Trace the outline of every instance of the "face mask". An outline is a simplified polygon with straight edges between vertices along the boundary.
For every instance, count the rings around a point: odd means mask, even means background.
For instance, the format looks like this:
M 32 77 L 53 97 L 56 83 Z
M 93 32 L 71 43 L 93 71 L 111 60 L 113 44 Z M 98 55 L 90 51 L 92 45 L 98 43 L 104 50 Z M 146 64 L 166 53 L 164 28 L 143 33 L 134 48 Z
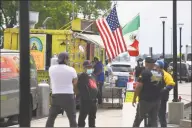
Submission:
M 87 69 L 87 74 L 90 74 L 88 75 L 92 74 L 93 70 L 94 69 Z
M 139 62 L 139 66 L 142 66 L 143 64 L 143 62 Z

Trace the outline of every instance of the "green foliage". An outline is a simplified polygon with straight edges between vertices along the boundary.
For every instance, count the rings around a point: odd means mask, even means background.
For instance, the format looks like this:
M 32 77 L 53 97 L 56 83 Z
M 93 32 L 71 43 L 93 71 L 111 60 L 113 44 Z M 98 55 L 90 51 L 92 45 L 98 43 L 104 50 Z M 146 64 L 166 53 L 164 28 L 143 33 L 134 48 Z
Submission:
M 95 19 L 107 12 L 111 7 L 112 2 L 108 0 L 102 1 L 90 0 L 86 0 L 82 1 L 76 0 L 73 5 L 73 1 L 69 1 L 61 0 L 62 1 L 52 0 L 48 1 L 42 0 L 38 0 L 40 1 L 30 1 L 30 11 L 34 11 L 39 12 L 39 21 L 36 26 L 37 28 L 42 27 L 42 24 L 46 17 L 51 17 L 52 19 L 48 21 L 46 25 L 48 29 L 58 29 L 60 28 L 67 23 L 69 23 L 71 20 L 72 15 L 73 11 L 73 6 L 74 8 L 74 16 L 75 18 L 83 14 L 84 18 L 89 19 Z M 19 8 L 19 1 L 9 0 L 3 0 L 2 3 L 2 8 L 0 8 L 1 12 L 2 11 L 3 18 L 0 19 L 5 19 L 0 21 L 2 26 L 2 24 L 5 24 L 7 28 L 8 27 L 12 17 L 15 25 L 16 23 L 16 12 Z
M 90 19 L 94 19 L 99 18 L 97 17 L 107 13 L 108 12 L 110 11 L 107 11 L 111 8 L 112 2 L 108 0 L 103 1 L 93 0 L 89 1 L 89 0 L 86 1 L 78 0 L 76 1 L 78 8 L 79 6 L 79 12 L 82 13 L 84 18 Z

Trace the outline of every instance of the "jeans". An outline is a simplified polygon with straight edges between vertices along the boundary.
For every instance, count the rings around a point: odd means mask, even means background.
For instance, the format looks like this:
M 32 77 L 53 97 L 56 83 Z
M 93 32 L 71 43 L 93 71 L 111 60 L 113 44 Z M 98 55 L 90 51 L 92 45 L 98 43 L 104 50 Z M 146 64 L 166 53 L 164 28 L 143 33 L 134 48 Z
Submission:
M 137 106 L 136 114 L 135 119 L 133 125 L 133 127 L 139 127 L 141 123 L 148 113 L 149 118 L 151 122 L 150 123 L 151 127 L 156 127 L 158 126 L 157 121 L 158 114 L 160 102 L 159 100 L 151 102 L 145 101 L 142 100 L 141 102 L 140 100 Z
M 49 113 L 48 119 L 46 123 L 46 127 L 54 127 L 54 123 L 57 116 L 61 111 L 61 109 L 65 111 L 69 120 L 70 126 L 71 127 L 77 127 L 76 116 L 76 110 L 75 99 L 73 94 L 53 94 L 52 97 L 52 102 Z
M 161 103 L 158 115 L 160 121 L 161 127 L 167 127 L 166 115 L 167 101 L 165 100 L 161 100 Z
M 89 127 L 95 127 L 95 122 L 97 109 L 96 100 L 92 100 L 94 101 L 80 101 L 80 112 L 78 122 L 78 126 L 81 127 L 85 127 L 85 120 L 87 116 L 88 115 L 89 115 L 88 119 L 89 125 Z
M 98 104 L 102 104 L 102 90 L 104 83 L 102 82 L 98 82 L 97 85 L 99 91 L 98 92 L 98 97 L 97 95 L 98 100 Z

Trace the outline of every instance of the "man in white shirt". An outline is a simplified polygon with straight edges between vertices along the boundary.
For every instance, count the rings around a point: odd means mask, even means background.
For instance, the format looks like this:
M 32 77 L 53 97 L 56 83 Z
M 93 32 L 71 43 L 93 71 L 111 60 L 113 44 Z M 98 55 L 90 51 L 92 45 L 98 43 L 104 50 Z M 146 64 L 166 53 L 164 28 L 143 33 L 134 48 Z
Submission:
M 69 61 L 69 56 L 67 52 L 63 52 L 58 55 L 58 64 L 54 65 L 49 68 L 49 73 L 52 89 L 52 101 L 48 119 L 46 123 L 46 127 L 53 127 L 54 125 L 55 119 L 60 112 L 62 108 L 66 113 L 69 120 L 70 126 L 71 127 L 77 127 L 76 116 L 76 108 L 74 95 L 73 86 L 75 86 L 77 83 L 77 74 L 74 68 L 67 65 Z

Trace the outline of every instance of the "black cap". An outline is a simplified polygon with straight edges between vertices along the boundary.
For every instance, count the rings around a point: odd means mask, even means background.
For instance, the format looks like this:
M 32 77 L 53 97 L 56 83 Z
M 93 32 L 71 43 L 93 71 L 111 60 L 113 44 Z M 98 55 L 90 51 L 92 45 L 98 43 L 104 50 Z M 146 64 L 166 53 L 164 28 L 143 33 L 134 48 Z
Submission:
M 97 57 L 94 57 L 94 60 L 100 61 L 99 60 Z
M 143 60 L 144 59 L 140 58 L 136 61 L 138 62 L 143 61 Z
M 91 61 L 87 60 L 85 60 L 83 64 L 84 67 L 92 67 L 92 65 Z
M 69 56 L 67 52 L 63 52 L 59 54 L 58 57 L 58 63 L 64 62 L 64 60 L 68 60 L 69 58 Z
M 155 63 L 156 61 L 151 57 L 146 57 L 145 60 L 146 63 Z

